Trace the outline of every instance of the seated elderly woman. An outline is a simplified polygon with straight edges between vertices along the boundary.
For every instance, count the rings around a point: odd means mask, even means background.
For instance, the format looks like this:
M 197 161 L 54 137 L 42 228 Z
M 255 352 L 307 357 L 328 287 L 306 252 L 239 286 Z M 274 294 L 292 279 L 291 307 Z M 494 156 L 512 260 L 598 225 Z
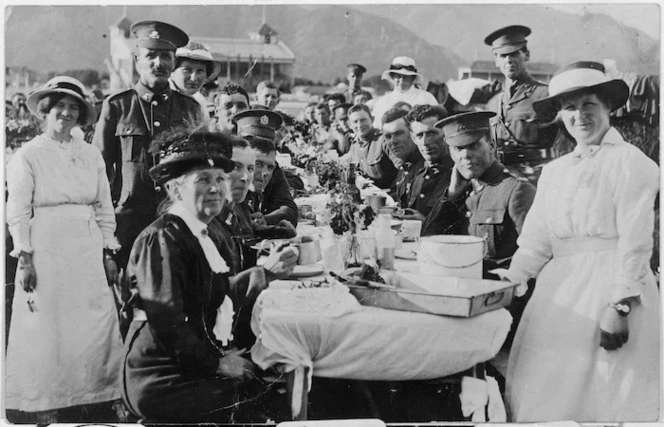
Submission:
M 573 152 L 553 161 L 544 167 L 532 207 L 527 215 L 518 242 L 519 247 L 506 275 L 513 282 L 520 283 L 537 276 L 537 285 L 520 322 L 509 359 L 506 396 L 513 421 L 550 421 L 564 419 L 611 422 L 657 420 L 659 410 L 660 346 L 658 290 L 649 262 L 653 246 L 654 205 L 659 185 L 659 168 L 644 153 L 624 139 L 610 124 L 610 112 L 626 103 L 630 91 L 623 80 L 607 80 L 602 64 L 581 61 L 563 68 L 552 79 L 549 86 L 550 97 L 534 103 L 535 112 L 544 115 L 555 112 L 577 144 Z
M 231 142 L 222 134 L 194 133 L 185 138 L 175 137 L 160 150 L 161 161 L 149 171 L 156 183 L 164 185 L 172 205 L 167 211 L 140 234 L 133 246 L 127 270 L 133 297 L 134 316 L 125 343 L 122 392 L 126 404 L 137 415 L 151 421 L 168 422 L 223 422 L 229 420 L 229 409 L 235 407 L 234 402 L 243 401 L 264 392 L 255 379 L 256 366 L 242 355 L 244 351 L 225 351 L 212 332 L 218 309 L 227 294 L 252 302 L 265 282 L 244 280 L 228 281 L 230 270 L 226 262 L 230 255 L 218 252 L 222 242 L 215 241 L 217 234 L 208 232 L 208 223 L 222 211 L 227 189 L 227 174 L 234 169 Z

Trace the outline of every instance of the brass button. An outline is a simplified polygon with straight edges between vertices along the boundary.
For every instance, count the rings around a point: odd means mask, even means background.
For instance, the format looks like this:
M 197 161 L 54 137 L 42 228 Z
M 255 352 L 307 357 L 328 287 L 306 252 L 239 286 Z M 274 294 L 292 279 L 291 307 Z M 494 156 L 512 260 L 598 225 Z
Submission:
M 470 218 L 472 215 L 473 214 L 469 211 L 466 211 L 465 216 L 468 218 Z
M 425 198 L 425 195 L 421 193 L 419 197 L 421 198 Z
M 155 100 L 154 99 L 151 103 L 152 106 L 157 106 L 158 104 L 159 103 Z
M 160 122 L 159 121 L 155 121 L 154 124 L 155 127 L 159 127 L 160 126 Z
M 429 180 L 427 179 L 430 179 L 430 177 L 431 176 L 427 175 L 426 174 L 425 179 Z

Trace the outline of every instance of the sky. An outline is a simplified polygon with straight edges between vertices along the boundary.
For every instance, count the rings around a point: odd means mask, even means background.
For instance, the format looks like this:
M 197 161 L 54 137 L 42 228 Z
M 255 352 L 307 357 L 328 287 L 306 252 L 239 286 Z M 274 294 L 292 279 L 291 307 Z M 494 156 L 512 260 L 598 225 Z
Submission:
M 661 38 L 661 4 L 653 1 L 649 3 L 633 3 L 629 4 L 619 3 L 610 3 L 603 2 L 568 4 L 555 4 L 550 7 L 569 13 L 583 14 L 585 10 L 591 13 L 602 13 L 610 16 L 619 22 L 638 29 L 655 39 Z

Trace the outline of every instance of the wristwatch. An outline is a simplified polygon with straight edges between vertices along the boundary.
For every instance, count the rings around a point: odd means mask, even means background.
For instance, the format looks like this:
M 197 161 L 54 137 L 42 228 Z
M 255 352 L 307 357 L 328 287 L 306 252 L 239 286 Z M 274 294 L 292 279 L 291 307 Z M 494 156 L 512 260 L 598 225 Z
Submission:
M 614 304 L 612 303 L 608 305 L 612 308 L 613 308 L 618 311 L 618 313 L 621 317 L 625 317 L 628 316 L 631 311 L 631 306 L 629 302 L 627 301 L 622 301 Z

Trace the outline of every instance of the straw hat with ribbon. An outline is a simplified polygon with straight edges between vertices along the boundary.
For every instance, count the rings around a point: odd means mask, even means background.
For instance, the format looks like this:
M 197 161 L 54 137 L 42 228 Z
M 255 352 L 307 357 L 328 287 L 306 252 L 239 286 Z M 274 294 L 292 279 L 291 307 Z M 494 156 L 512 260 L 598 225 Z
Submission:
M 533 108 L 538 115 L 547 116 L 555 115 L 560 108 L 561 98 L 586 93 L 593 93 L 608 101 L 610 110 L 615 110 L 625 104 L 629 97 L 629 88 L 625 81 L 618 79 L 611 80 L 606 77 L 604 67 L 601 63 L 584 61 L 570 64 L 557 71 L 549 82 L 549 97 L 533 103 Z
M 194 41 L 190 41 L 186 46 L 178 48 L 175 53 L 176 57 L 198 61 L 206 63 L 207 67 L 207 82 L 214 81 L 220 73 L 222 69 L 222 64 L 214 59 L 211 53 L 205 48 L 203 44 Z
M 391 80 L 391 74 L 399 74 L 409 76 L 416 76 L 416 83 L 422 84 L 423 78 L 422 74 L 417 71 L 416 65 L 414 60 L 409 57 L 402 56 L 400 57 L 395 57 L 392 62 L 390 68 L 382 73 L 381 79 L 386 80 Z
M 78 80 L 74 78 L 66 76 L 57 76 L 48 81 L 42 88 L 29 95 L 26 104 L 31 113 L 40 118 L 41 114 L 38 110 L 39 101 L 49 94 L 64 94 L 76 98 L 85 109 L 80 113 L 85 115 L 85 125 L 93 123 L 97 120 L 97 114 L 94 107 L 86 98 L 86 93 L 84 85 Z

